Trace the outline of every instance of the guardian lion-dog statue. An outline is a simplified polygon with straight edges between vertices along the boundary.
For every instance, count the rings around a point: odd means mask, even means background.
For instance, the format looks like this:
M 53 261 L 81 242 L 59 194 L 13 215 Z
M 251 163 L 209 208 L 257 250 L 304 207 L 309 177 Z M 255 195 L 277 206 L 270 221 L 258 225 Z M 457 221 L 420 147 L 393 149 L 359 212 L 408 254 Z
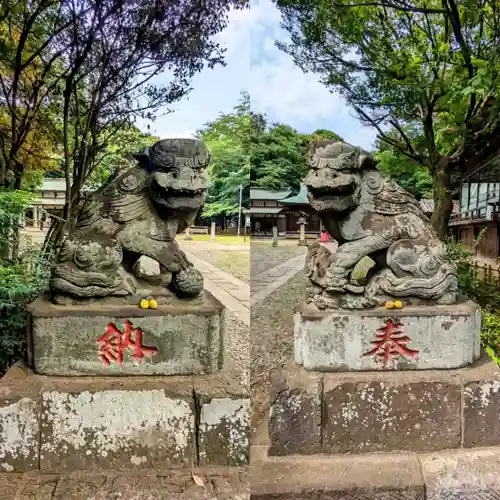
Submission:
M 455 266 L 448 258 L 445 245 L 439 240 L 429 220 L 423 212 L 417 200 L 395 182 L 384 178 L 370 154 L 345 143 L 330 141 L 319 141 L 312 146 L 310 153 L 310 170 L 304 182 L 308 188 L 308 197 L 312 208 L 318 212 L 325 228 L 340 244 L 334 254 L 325 247 L 315 243 L 310 249 L 307 258 L 306 271 L 310 281 L 308 303 L 322 309 L 361 309 L 379 306 L 390 300 L 401 298 L 414 305 L 429 304 L 452 304 L 456 302 L 458 293 L 458 283 Z M 370 257 L 374 264 L 365 276 L 356 280 L 352 273 L 355 267 L 365 257 Z
M 166 139 L 158 142 L 137 157 L 138 165 L 118 175 L 84 201 L 79 212 L 74 230 L 63 243 L 50 282 L 50 288 L 54 299 L 67 296 L 78 299 L 89 299 L 110 296 L 134 295 L 139 287 L 138 280 L 150 281 L 173 292 L 180 297 L 195 297 L 203 291 L 203 276 L 188 260 L 175 241 L 175 236 L 191 225 L 205 202 L 208 186 L 205 170 L 210 160 L 209 154 L 202 141 L 191 139 Z M 144 255 L 159 262 L 160 275 L 152 276 L 142 273 L 137 261 Z

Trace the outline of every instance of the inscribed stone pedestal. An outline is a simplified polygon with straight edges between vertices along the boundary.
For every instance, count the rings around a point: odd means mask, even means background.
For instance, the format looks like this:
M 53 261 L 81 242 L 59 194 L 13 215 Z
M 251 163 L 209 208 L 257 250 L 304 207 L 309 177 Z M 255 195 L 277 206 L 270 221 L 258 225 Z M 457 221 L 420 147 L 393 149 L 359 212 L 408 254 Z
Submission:
M 450 369 L 466 366 L 480 357 L 480 341 L 481 315 L 480 310 L 472 301 L 459 304 L 425 307 L 407 307 L 401 310 L 367 309 L 360 311 L 345 310 L 327 311 L 319 311 L 308 306 L 301 307 L 295 315 L 295 361 L 309 370 L 330 371 L 349 371 L 356 370 L 367 371 L 391 369 L 403 370 Z
M 182 375 L 213 373 L 221 369 L 223 360 L 223 306 L 208 293 L 203 301 L 194 303 L 177 301 L 172 305 L 160 305 L 156 310 L 142 310 L 136 305 L 122 305 L 110 304 L 106 299 L 86 307 L 54 305 L 42 297 L 30 306 L 31 316 L 31 355 L 34 368 L 37 373 L 48 375 Z M 121 364 L 118 358 L 120 352 L 123 357 Z M 126 338 L 129 327 L 130 338 Z

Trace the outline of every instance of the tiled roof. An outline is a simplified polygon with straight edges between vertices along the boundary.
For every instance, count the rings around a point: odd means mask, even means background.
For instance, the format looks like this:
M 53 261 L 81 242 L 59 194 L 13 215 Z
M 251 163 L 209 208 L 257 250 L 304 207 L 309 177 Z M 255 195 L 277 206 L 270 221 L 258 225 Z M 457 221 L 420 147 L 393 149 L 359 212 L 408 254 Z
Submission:
M 309 201 L 307 197 L 307 191 L 308 193 L 307 186 L 301 182 L 299 191 L 296 195 L 288 197 L 284 199 L 280 200 L 280 203 L 286 206 L 289 205 L 309 205 Z
M 270 214 L 272 215 L 280 213 L 283 209 L 282 207 L 251 207 L 250 209 L 244 210 L 244 213 L 249 214 Z
M 269 189 L 261 188 L 250 188 L 250 200 L 280 200 L 287 197 L 291 194 L 291 189 L 275 191 Z
M 66 189 L 66 179 L 64 178 L 45 178 L 41 187 L 40 186 L 40 191 L 65 191 Z

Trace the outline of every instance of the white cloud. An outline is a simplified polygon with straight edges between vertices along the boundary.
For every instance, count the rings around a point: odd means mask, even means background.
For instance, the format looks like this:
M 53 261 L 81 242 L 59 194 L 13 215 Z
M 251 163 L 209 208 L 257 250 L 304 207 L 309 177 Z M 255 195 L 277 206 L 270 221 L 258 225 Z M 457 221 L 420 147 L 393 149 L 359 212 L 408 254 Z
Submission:
M 253 1 L 251 9 L 231 12 L 229 25 L 217 38 L 226 49 L 226 66 L 204 71 L 195 77 L 192 82 L 193 90 L 187 99 L 174 105 L 175 113 L 159 118 L 152 126 L 152 130 L 161 137 L 190 136 L 206 122 L 215 119 L 220 112 L 230 112 L 238 100 L 242 90 L 249 91 L 253 108 L 268 115 L 270 120 L 289 124 L 303 132 L 312 131 L 318 128 L 330 128 L 352 142 L 365 147 L 370 147 L 375 135 L 372 130 L 361 126 L 358 121 L 351 117 L 348 109 L 339 97 L 330 93 L 318 80 L 317 75 L 304 73 L 294 65 L 292 58 L 277 49 L 274 44 L 275 37 L 287 37 L 280 27 L 280 14 L 270 0 Z

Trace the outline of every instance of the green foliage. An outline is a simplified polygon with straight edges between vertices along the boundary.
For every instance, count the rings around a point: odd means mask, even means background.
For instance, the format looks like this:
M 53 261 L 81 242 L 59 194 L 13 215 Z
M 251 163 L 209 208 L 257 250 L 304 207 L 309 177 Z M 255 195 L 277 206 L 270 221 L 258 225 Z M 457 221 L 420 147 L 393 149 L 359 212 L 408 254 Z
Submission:
M 452 190 L 450 172 L 455 169 L 463 170 L 471 162 L 481 162 L 500 148 L 500 80 L 497 76 L 500 70 L 500 41 L 498 0 L 466 1 L 448 0 L 425 0 L 357 2 L 350 0 L 275 0 L 282 14 L 283 25 L 290 35 L 290 43 L 278 42 L 279 47 L 290 55 L 302 70 L 317 73 L 328 88 L 339 93 L 356 112 L 362 122 L 375 128 L 383 141 L 392 147 L 393 155 L 386 152 L 380 156 L 391 174 L 401 177 L 409 184 L 415 180 L 418 184 L 417 192 L 426 191 L 428 183 L 421 172 L 409 176 L 412 164 L 401 165 L 402 175 L 397 171 L 399 158 L 393 156 L 396 151 L 428 169 L 433 178 L 436 207 L 433 222 L 441 238 L 446 235 Z
M 464 249 L 460 243 L 454 242 L 448 242 L 448 256 L 456 263 L 458 274 L 460 288 L 464 294 L 470 298 L 486 310 L 500 313 L 500 292 L 495 283 L 487 283 L 480 274 L 476 274 L 475 267 L 474 254 Z M 479 242 L 483 236 L 484 231 L 478 237 Z
M 115 134 L 112 138 L 108 139 L 106 146 L 97 156 L 96 161 L 88 180 L 86 187 L 92 190 L 97 189 L 107 182 L 110 177 L 116 172 L 135 166 L 138 162 L 131 156 L 135 153 L 140 153 L 150 146 L 160 139 L 159 138 L 142 132 L 134 125 L 126 125 Z
M 414 160 L 406 156 L 393 147 L 379 140 L 377 143 L 377 151 L 374 155 L 375 159 L 379 162 L 378 166 L 383 173 L 397 182 L 404 188 L 419 199 L 424 198 L 432 198 L 432 177 L 428 169 Z
M 312 140 L 327 139 L 342 140 L 337 134 L 328 130 L 317 130 L 311 134 L 301 134 L 288 125 L 280 124 L 268 124 L 265 116 L 251 111 L 249 94 L 243 91 L 240 100 L 231 113 L 221 114 L 213 121 L 206 124 L 196 134 L 206 143 L 212 158 L 209 170 L 212 185 L 203 215 L 207 217 L 213 216 L 238 214 L 240 186 L 243 186 L 243 207 L 249 207 L 249 190 L 250 184 L 271 189 L 298 188 L 308 169 L 306 155 Z
M 310 141 L 310 137 L 299 133 L 290 126 L 282 124 L 274 124 L 259 135 L 253 143 L 251 160 L 252 164 L 251 180 L 252 184 L 270 189 L 277 190 L 289 187 L 297 188 L 307 172 L 308 168 L 306 154 Z
M 311 142 L 312 141 L 326 139 L 340 141 L 340 142 L 344 142 L 344 140 L 337 134 L 336 133 L 326 129 L 318 129 L 313 132 L 310 137 Z
M 233 215 L 238 213 L 239 203 L 240 186 L 243 186 L 243 206 L 248 208 L 248 191 L 250 172 L 250 144 L 252 132 L 252 115 L 250 109 L 250 98 L 248 94 L 243 92 L 240 100 L 230 114 L 220 114 L 217 119 L 206 124 L 197 134 L 206 144 L 211 154 L 211 161 L 208 172 L 211 180 L 211 186 L 208 199 L 203 212 L 204 217 L 214 217 L 220 215 Z
M 500 292 L 496 284 L 492 283 L 487 283 L 481 276 L 476 274 L 475 267 L 474 254 L 466 250 L 458 243 L 451 241 L 448 244 L 448 256 L 456 263 L 458 274 L 460 290 L 465 295 L 481 306 L 482 310 L 482 320 L 481 343 L 493 360 L 500 364 Z M 482 238 L 484 234 L 480 234 L 478 240 Z
M 13 234 L 16 234 L 16 225 L 17 217 L 25 212 L 26 207 L 30 200 L 29 193 L 0 190 L 0 376 L 14 362 L 22 356 L 24 350 L 26 331 L 26 317 L 25 306 L 40 292 L 47 280 L 50 268 L 48 260 L 43 257 L 38 250 L 29 247 L 22 250 L 20 254 L 12 256 L 10 244 Z
M 307 162 L 307 153 L 312 142 L 323 139 L 338 140 L 342 142 L 342 138 L 332 131 L 321 129 L 317 130 L 311 134 L 301 134 L 288 125 L 277 123 L 267 127 L 254 136 L 251 153 L 252 168 L 251 173 L 251 181 L 252 185 L 275 190 L 289 188 L 298 189 L 300 183 L 306 175 L 309 168 Z
M 496 363 L 500 365 L 500 314 L 494 314 L 484 310 L 482 317 L 482 323 L 481 340 L 483 346 L 490 356 Z

